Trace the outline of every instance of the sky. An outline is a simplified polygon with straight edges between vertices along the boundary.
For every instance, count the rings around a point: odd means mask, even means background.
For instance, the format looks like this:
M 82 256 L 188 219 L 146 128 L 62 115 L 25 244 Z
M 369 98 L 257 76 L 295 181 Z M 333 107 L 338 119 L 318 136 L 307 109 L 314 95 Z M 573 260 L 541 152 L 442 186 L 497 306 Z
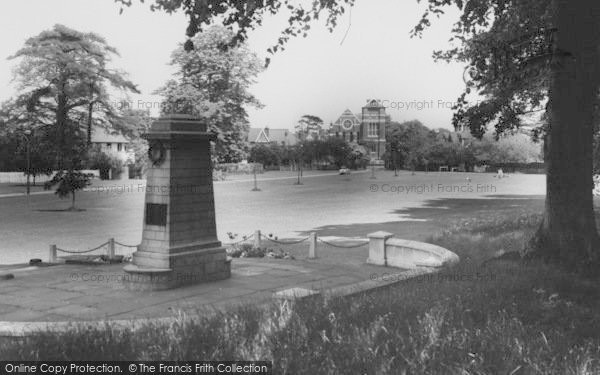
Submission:
M 425 5 L 414 0 L 356 0 L 355 6 L 339 20 L 338 28 L 332 34 L 321 24 L 314 24 L 307 37 L 291 39 L 285 50 L 274 55 L 268 68 L 258 76 L 250 91 L 265 105 L 259 109 L 248 108 L 250 126 L 292 129 L 302 115 L 309 114 L 321 117 L 326 124 L 333 123 L 346 108 L 358 114 L 368 99 L 381 100 L 394 121 L 419 120 L 431 128 L 451 128 L 452 105 L 464 88 L 463 76 L 464 66 L 457 63 L 435 62 L 432 57 L 433 50 L 449 48 L 450 30 L 459 13 L 452 8 L 439 19 L 434 20 L 421 38 L 410 38 L 410 31 L 422 15 Z M 130 80 L 137 84 L 142 94 L 129 96 L 128 100 L 134 108 L 151 108 L 155 115 L 161 98 L 151 94 L 170 78 L 173 70 L 168 64 L 171 52 L 185 40 L 186 19 L 184 15 L 150 11 L 148 3 L 142 4 L 136 1 L 119 16 L 119 5 L 110 0 L 11 0 L 5 2 L 0 18 L 0 102 L 9 99 L 16 91 L 11 83 L 12 70 L 18 61 L 6 59 L 22 47 L 26 39 L 59 23 L 80 31 L 99 33 L 121 53 L 112 63 L 112 67 L 126 71 Z M 267 18 L 262 27 L 250 33 L 248 47 L 262 58 L 267 56 L 266 50 L 275 43 L 287 21 L 284 14 Z

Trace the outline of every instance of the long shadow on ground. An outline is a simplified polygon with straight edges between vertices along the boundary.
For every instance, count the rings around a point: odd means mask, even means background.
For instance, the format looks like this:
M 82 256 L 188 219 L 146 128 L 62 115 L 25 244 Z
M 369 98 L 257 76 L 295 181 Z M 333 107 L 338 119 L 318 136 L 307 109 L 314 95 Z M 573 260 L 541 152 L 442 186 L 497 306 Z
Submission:
M 398 215 L 398 221 L 376 223 L 362 223 L 339 225 L 330 225 L 318 227 L 301 234 L 306 235 L 310 232 L 317 232 L 319 236 L 352 237 L 364 237 L 369 233 L 382 230 L 396 234 L 397 237 L 415 240 L 423 240 L 441 229 L 461 220 L 478 218 L 492 215 L 501 216 L 517 213 L 537 213 L 543 211 L 545 195 L 495 195 L 488 198 L 447 198 L 427 200 L 422 206 L 399 209 L 392 212 Z

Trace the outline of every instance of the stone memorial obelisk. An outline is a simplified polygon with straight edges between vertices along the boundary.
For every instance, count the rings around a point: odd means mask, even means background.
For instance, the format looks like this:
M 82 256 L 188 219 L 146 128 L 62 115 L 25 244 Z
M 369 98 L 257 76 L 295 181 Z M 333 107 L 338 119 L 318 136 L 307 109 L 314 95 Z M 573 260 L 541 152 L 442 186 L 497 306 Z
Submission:
M 212 179 L 210 135 L 207 131 L 206 125 L 196 118 L 186 115 L 167 115 L 154 122 L 149 130 L 144 136 L 149 142 L 148 154 L 152 164 L 147 174 L 142 242 L 133 254 L 132 264 L 126 265 L 124 282 L 130 289 L 151 290 L 163 290 L 185 285 L 230 278 L 230 262 L 227 258 L 225 249 L 218 240 L 216 233 L 215 211 Z

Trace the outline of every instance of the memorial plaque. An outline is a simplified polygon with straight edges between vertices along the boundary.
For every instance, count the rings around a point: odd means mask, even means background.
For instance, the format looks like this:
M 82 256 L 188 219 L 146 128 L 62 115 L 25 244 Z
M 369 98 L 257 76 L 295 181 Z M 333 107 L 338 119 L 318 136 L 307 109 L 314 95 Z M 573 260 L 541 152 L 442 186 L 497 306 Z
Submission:
M 145 221 L 147 225 L 166 226 L 167 212 L 167 204 L 162 204 L 146 203 L 146 216 Z

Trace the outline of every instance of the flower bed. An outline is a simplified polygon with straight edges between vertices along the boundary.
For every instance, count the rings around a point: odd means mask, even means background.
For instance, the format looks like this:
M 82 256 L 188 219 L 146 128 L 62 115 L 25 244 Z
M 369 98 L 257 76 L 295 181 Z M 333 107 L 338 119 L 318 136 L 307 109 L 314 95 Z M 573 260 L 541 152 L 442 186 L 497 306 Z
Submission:
M 255 247 L 251 244 L 240 244 L 238 245 L 233 245 L 226 250 L 228 256 L 235 258 L 260 258 L 289 259 L 295 259 L 293 256 L 286 252 L 281 249 L 275 249 L 259 247 Z

